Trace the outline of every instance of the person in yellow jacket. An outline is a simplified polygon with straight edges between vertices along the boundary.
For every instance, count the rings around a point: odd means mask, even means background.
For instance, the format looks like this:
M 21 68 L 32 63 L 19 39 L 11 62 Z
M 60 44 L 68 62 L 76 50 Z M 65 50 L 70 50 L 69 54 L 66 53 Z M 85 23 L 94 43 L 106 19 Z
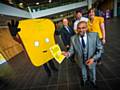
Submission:
M 99 36 L 99 37 L 103 44 L 107 43 L 106 42 L 105 35 L 105 29 L 104 22 L 104 18 L 99 16 L 95 16 L 95 9 L 94 8 L 90 8 L 88 11 L 89 21 L 88 19 L 88 24 L 89 32 L 97 32 Z
M 90 8 L 88 11 L 88 15 L 89 19 L 88 22 L 88 26 L 89 30 L 88 28 L 89 32 L 97 32 L 99 36 L 99 38 L 104 46 L 105 42 L 106 44 L 105 31 L 104 18 L 99 16 L 95 16 L 95 8 Z M 101 57 L 98 61 L 98 64 L 101 64 Z

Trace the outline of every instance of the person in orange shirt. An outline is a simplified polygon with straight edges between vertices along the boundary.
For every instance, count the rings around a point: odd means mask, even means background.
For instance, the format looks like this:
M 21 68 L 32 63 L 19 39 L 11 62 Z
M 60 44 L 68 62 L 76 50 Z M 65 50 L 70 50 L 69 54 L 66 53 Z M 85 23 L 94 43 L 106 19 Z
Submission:
M 104 46 L 105 42 L 106 44 L 105 31 L 104 18 L 99 16 L 95 16 L 95 8 L 90 8 L 88 11 L 88 18 L 89 16 L 88 24 L 89 32 L 97 32 L 99 36 L 99 38 L 102 42 Z M 99 59 L 98 64 L 101 64 L 101 57 L 100 60 Z

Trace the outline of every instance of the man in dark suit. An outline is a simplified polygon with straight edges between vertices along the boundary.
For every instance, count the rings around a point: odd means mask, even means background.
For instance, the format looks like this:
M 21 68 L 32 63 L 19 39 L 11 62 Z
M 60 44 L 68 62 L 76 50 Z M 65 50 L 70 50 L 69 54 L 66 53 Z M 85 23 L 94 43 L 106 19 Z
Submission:
M 67 24 L 69 23 L 67 18 L 65 18 L 62 20 L 63 26 L 60 30 L 61 34 L 61 36 L 62 40 L 67 50 L 69 49 L 70 45 L 70 38 L 75 34 L 74 30 Z
M 70 39 L 75 33 L 72 27 L 71 27 L 67 24 L 69 23 L 67 18 L 64 18 L 62 21 L 63 25 L 61 29 L 60 30 L 62 40 L 65 46 L 65 49 L 68 50 L 69 50 L 70 46 Z M 75 62 L 74 59 L 74 55 L 73 55 L 69 58 L 71 62 Z
M 84 21 L 80 21 L 82 22 L 79 22 L 77 26 L 77 30 L 78 34 L 74 35 L 71 39 L 71 45 L 69 50 L 67 51 L 69 52 L 63 52 L 63 56 L 64 54 L 67 58 L 68 57 L 75 53 L 77 55 L 77 59 L 76 61 L 77 63 L 81 68 L 83 81 L 86 86 L 88 83 L 88 81 L 90 85 L 94 87 L 96 87 L 96 62 L 101 56 L 102 51 L 103 53 L 103 47 L 100 40 L 99 39 L 98 34 L 94 32 L 88 33 L 87 30 L 88 30 L 87 23 Z M 89 75 L 89 79 L 88 77 Z

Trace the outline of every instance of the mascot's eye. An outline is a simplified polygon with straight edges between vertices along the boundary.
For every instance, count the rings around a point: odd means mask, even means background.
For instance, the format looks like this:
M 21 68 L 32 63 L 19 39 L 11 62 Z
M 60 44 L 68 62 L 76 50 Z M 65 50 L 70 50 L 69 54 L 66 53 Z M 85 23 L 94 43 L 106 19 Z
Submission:
M 48 43 L 49 43 L 49 38 L 45 38 L 45 42 Z
M 35 41 L 34 44 L 35 47 L 38 47 L 39 45 L 39 41 Z

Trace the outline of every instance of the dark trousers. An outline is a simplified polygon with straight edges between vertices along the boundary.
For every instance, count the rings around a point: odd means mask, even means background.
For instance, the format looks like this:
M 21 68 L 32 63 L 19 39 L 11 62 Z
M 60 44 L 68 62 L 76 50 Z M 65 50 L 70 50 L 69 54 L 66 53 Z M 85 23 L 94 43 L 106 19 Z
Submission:
M 43 66 L 49 77 L 50 75 L 51 77 L 51 72 L 50 68 L 55 71 L 57 71 L 57 69 L 53 61 L 52 60 L 48 61 L 49 67 L 46 62 Z

